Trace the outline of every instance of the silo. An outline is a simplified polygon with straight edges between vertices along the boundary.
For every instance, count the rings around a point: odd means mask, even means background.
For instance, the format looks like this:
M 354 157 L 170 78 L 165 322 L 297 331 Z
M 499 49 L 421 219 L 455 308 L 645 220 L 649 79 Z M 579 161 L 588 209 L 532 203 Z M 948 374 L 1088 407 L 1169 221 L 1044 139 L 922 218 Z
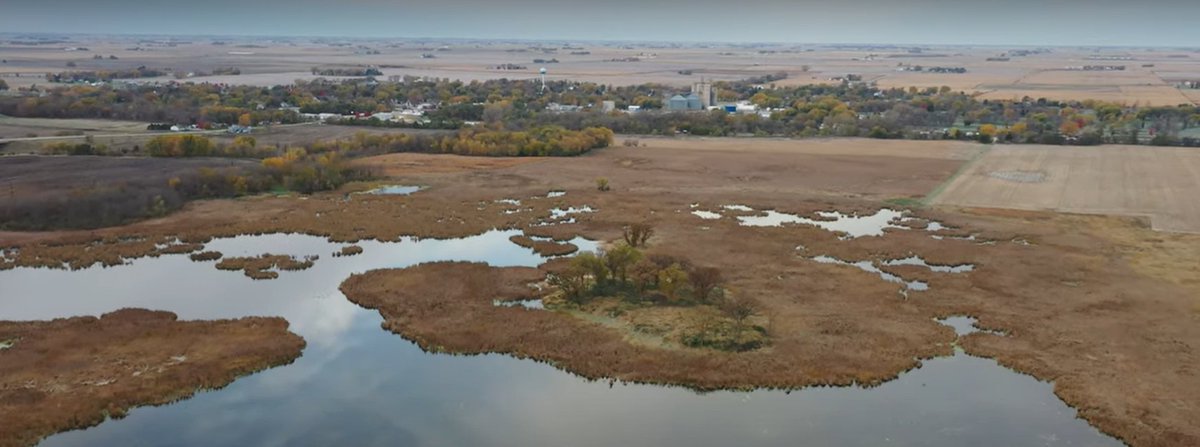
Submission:
M 668 109 L 673 111 L 682 110 L 688 110 L 688 99 L 680 95 L 675 95 L 668 100 Z

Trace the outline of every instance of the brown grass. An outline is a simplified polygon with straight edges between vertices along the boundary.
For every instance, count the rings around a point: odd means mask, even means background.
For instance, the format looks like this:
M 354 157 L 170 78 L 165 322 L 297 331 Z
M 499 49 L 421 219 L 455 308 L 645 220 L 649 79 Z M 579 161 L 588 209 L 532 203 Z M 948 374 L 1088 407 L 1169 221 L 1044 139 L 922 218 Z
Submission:
M 255 257 L 241 257 L 225 258 L 216 264 L 216 269 L 233 271 L 242 270 L 246 276 L 257 280 L 276 279 L 279 275 L 278 271 L 294 271 L 305 270 L 313 266 L 317 257 L 309 256 L 302 259 L 287 255 L 280 255 L 265 254 Z
M 425 350 L 475 354 L 497 352 L 545 361 L 589 378 L 612 378 L 627 381 L 682 385 L 703 389 L 771 387 L 793 387 L 816 384 L 878 383 L 916 365 L 912 357 L 947 353 L 945 347 L 894 358 L 884 367 L 866 367 L 852 373 L 838 368 L 828 368 L 804 354 L 818 354 L 788 349 L 790 355 L 772 355 L 761 352 L 735 354 L 703 349 L 657 349 L 627 342 L 620 332 L 564 314 L 492 305 L 492 299 L 511 300 L 534 298 L 536 293 L 525 284 L 542 280 L 544 273 L 534 268 L 494 268 L 483 264 L 461 263 L 431 263 L 400 270 L 380 270 L 352 276 L 340 288 L 352 302 L 378 311 L 385 317 L 384 327 L 420 344 Z M 890 356 L 880 351 L 877 361 Z
M 334 253 L 333 256 L 338 257 L 354 256 L 360 254 L 365 250 L 361 246 L 357 245 L 349 245 L 341 248 L 339 251 Z
M 186 254 L 198 251 L 203 249 L 204 245 L 199 243 L 173 243 L 157 251 L 163 254 Z
M 201 262 L 206 261 L 212 261 L 217 260 L 223 257 L 223 253 L 216 251 L 203 251 L 205 252 L 193 253 L 188 257 L 193 261 Z
M 517 235 L 510 237 L 510 241 L 517 245 L 534 250 L 539 255 L 548 257 L 569 255 L 579 250 L 574 244 L 543 240 L 536 240 L 524 235 Z
M 305 343 L 300 337 L 288 332 L 288 322 L 278 318 L 245 318 L 237 320 L 199 321 L 177 321 L 174 313 L 124 309 L 100 317 L 80 317 L 43 322 L 0 322 L 0 340 L 16 340 L 12 347 L 0 352 L 0 447 L 32 446 L 45 437 L 63 431 L 97 425 L 108 417 L 121 418 L 133 407 L 164 404 L 188 398 L 198 390 L 224 387 L 240 376 L 291 362 L 300 355 Z
M 355 166 L 369 167 L 378 174 L 393 177 L 415 174 L 449 173 L 510 167 L 520 164 L 536 162 L 536 158 L 526 157 L 484 157 L 448 156 L 429 154 L 407 153 L 397 153 L 370 157 L 354 161 Z
M 461 237 L 497 228 L 520 228 L 533 235 L 565 240 L 577 234 L 604 241 L 617 241 L 626 222 L 647 222 L 655 226 L 651 250 L 720 269 L 732 294 L 757 299 L 770 319 L 771 346 L 751 353 L 702 355 L 630 345 L 617 330 L 521 309 L 491 307 L 492 297 L 528 294 L 521 281 L 539 279 L 540 273 L 471 267 L 425 267 L 396 272 L 375 272 L 349 281 L 346 291 L 354 300 L 378 305 L 394 330 L 419 340 L 426 349 L 504 352 L 543 359 L 584 375 L 705 387 L 794 386 L 825 383 L 876 383 L 917 365 L 916 359 L 949 352 L 954 332 L 931 321 L 933 317 L 967 314 L 1009 336 L 981 335 L 963 347 L 1054 383 L 1062 398 L 1096 426 L 1137 446 L 1200 445 L 1200 391 L 1189 372 L 1200 368 L 1196 357 L 1200 288 L 1193 260 L 1200 256 L 1200 236 L 1155 233 L 1135 219 L 1071 215 L 1034 211 L 960 209 L 938 206 L 917 210 L 915 217 L 936 220 L 956 228 L 943 234 L 976 235 L 993 246 L 966 240 L 933 240 L 927 231 L 893 231 L 884 236 L 840 241 L 835 234 L 811 227 L 754 228 L 738 226 L 730 213 L 720 220 L 702 220 L 688 213 L 693 202 L 708 210 L 734 203 L 801 214 L 822 210 L 873 212 L 884 199 L 926 194 L 957 170 L 962 160 L 930 157 L 925 150 L 883 141 L 849 145 L 844 153 L 817 154 L 774 149 L 755 151 L 754 140 L 728 141 L 728 147 L 689 151 L 683 139 L 678 147 L 608 149 L 582 157 L 450 173 L 410 173 L 390 180 L 429 187 L 409 196 L 351 196 L 331 192 L 306 198 L 267 198 L 196 203 L 178 215 L 117 229 L 37 234 L 0 234 L 0 246 L 17 246 L 1 265 L 87 265 L 152 254 L 155 244 L 179 237 L 187 243 L 240 234 L 299 232 L 347 242 L 365 239 L 395 240 L 398 236 Z M 975 263 L 977 270 L 963 275 L 929 274 L 906 268 L 896 271 L 929 279 L 931 290 L 900 297 L 897 286 L 854 268 L 813 263 L 806 258 L 822 254 L 850 260 L 894 259 L 919 254 L 933 264 Z M 576 224 L 534 227 L 556 207 L 585 205 L 598 212 L 574 215 Z M 505 215 L 501 197 L 521 199 L 523 212 Z M 611 178 L 614 190 L 600 194 L 591 182 L 596 177 Z M 492 296 L 498 282 L 514 275 L 518 280 Z M 544 198 L 551 188 L 568 191 L 563 198 Z M 456 303 L 438 311 L 437 299 Z M 894 156 L 874 153 L 892 148 Z

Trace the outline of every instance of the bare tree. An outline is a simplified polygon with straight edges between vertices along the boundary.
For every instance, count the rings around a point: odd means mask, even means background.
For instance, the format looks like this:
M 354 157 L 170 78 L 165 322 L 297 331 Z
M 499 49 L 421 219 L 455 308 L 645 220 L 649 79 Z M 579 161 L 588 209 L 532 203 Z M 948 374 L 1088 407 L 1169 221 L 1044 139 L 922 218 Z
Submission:
M 739 332 L 744 328 L 744 324 L 747 319 L 755 315 L 758 311 L 758 303 L 752 299 L 743 297 L 729 296 L 722 302 L 721 309 L 725 314 L 735 321 L 736 327 Z
M 711 267 L 696 267 L 690 272 L 689 277 L 696 300 L 700 302 L 708 302 L 713 292 L 722 282 L 722 276 L 719 269 Z
M 652 236 L 654 231 L 653 226 L 648 223 L 636 223 L 625 226 L 623 230 L 623 237 L 627 245 L 637 248 L 640 247 L 645 247 L 648 239 Z

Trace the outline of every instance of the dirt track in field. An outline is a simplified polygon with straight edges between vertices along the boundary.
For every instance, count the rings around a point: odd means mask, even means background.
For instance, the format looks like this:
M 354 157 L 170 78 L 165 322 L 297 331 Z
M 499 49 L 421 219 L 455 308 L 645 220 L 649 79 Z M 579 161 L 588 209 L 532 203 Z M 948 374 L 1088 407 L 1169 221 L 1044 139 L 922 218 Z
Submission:
M 1048 146 L 998 146 L 991 149 L 946 186 L 942 193 L 933 199 L 935 204 L 1038 210 L 1149 217 L 1155 230 L 1200 233 L 1200 169 L 1200 151 L 1193 149 L 1128 146 L 1074 147 Z

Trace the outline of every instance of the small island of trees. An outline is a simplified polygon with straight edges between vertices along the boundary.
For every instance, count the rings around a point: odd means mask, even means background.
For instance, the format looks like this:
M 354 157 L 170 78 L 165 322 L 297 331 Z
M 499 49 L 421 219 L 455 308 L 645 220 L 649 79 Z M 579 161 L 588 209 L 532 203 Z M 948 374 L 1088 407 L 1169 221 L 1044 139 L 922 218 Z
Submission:
M 760 312 L 758 303 L 751 298 L 737 295 L 727 289 L 720 269 L 696 265 L 685 260 L 661 254 L 646 254 L 638 247 L 644 247 L 653 230 L 648 224 L 635 224 L 626 227 L 623 240 L 609 249 L 598 252 L 582 252 L 568 259 L 565 265 L 552 274 L 549 282 L 558 290 L 543 300 L 548 309 L 603 314 L 612 317 L 650 307 L 676 307 L 690 309 L 689 318 L 674 323 L 677 327 L 659 330 L 676 335 L 677 339 L 671 341 L 693 348 L 708 348 L 736 352 L 758 349 L 769 342 L 767 329 L 749 321 Z

